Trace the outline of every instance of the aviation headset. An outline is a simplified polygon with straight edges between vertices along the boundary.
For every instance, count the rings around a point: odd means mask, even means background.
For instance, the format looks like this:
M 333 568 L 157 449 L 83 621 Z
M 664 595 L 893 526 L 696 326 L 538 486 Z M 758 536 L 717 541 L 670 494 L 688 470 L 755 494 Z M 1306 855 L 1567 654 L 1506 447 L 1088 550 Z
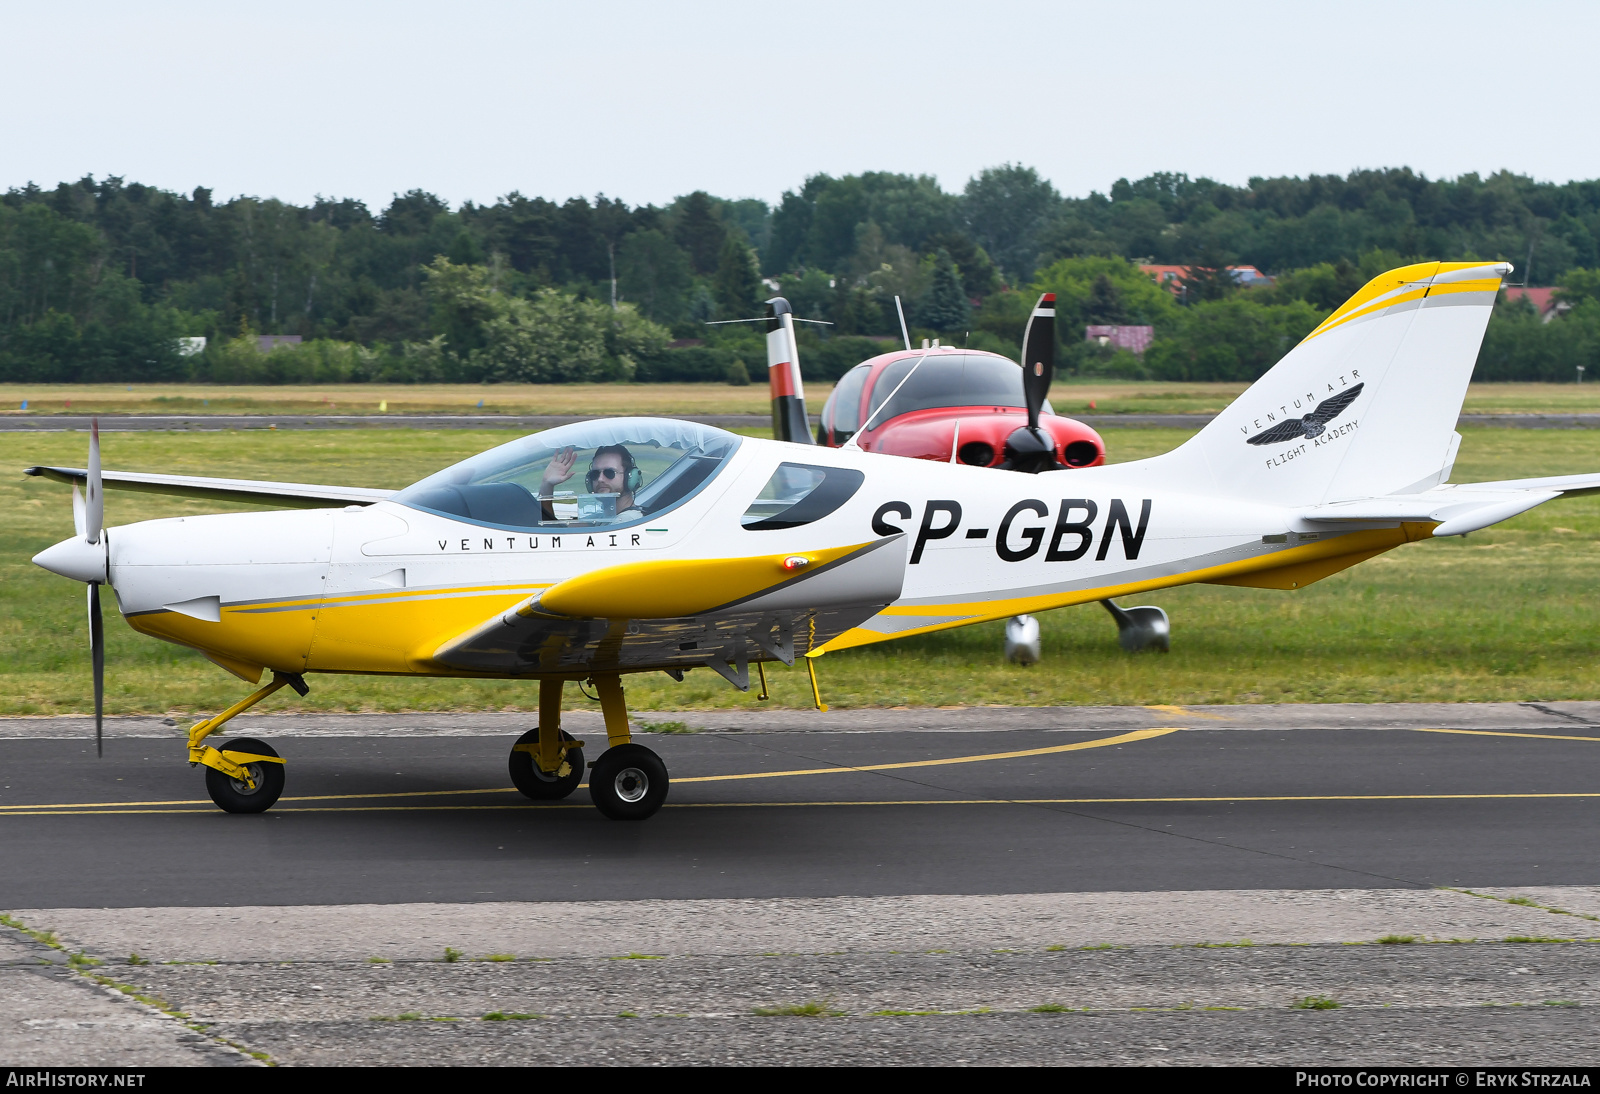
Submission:
M 596 449 L 591 460 L 591 464 L 601 456 L 607 454 L 616 454 L 623 463 L 625 487 L 629 493 L 637 492 L 643 486 L 643 476 L 632 455 L 625 446 L 618 444 L 602 446 Z M 586 475 L 586 485 L 591 492 L 597 483 L 600 471 L 592 467 Z

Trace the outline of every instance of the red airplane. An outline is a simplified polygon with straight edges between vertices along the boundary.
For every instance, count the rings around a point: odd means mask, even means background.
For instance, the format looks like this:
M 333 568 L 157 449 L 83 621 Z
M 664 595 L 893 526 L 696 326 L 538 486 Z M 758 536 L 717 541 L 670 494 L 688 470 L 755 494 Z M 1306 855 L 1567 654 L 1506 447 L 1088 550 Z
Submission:
M 1103 465 L 1106 445 L 1098 433 L 1084 423 L 1055 414 L 1046 399 L 1054 372 L 1055 294 L 1044 293 L 1033 309 L 1024 335 L 1023 366 L 990 352 L 935 345 L 889 352 L 860 363 L 841 378 L 823 408 L 814 443 L 830 447 L 856 446 L 866 451 L 1030 473 Z M 769 379 L 775 439 L 813 444 L 806 411 L 791 309 L 786 299 L 778 296 L 767 301 Z M 1124 609 L 1109 601 L 1102 602 L 1116 620 L 1124 649 L 1168 648 L 1169 626 L 1165 613 L 1155 606 Z M 1021 616 L 1008 625 L 1007 656 L 1026 661 L 1038 659 L 1038 629 L 1031 617 Z
M 1104 442 L 1095 430 L 1077 420 L 1057 415 L 1041 395 L 1038 417 L 1030 413 L 1016 363 L 996 353 L 935 345 L 924 350 L 901 350 L 879 355 L 853 368 L 838 383 L 823 409 L 817 443 L 838 448 L 859 433 L 856 443 L 862 450 L 971 465 L 1030 470 L 1046 453 L 1055 467 L 1088 467 L 1104 463 Z M 1053 312 L 1054 294 L 1045 294 L 1040 303 Z M 1007 444 L 1021 428 L 1028 441 L 1019 438 Z M 1053 328 L 1040 333 L 1053 340 Z M 1035 435 L 1046 442 L 1045 447 L 1034 442 Z M 1029 428 L 1044 430 L 1028 437 Z

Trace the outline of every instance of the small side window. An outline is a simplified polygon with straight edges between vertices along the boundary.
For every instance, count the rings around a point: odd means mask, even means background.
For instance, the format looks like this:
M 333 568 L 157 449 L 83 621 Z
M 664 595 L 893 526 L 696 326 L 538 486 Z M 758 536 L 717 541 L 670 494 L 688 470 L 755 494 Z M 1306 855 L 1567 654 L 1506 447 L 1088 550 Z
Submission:
M 811 523 L 834 512 L 855 494 L 864 481 L 864 475 L 858 470 L 787 463 L 782 463 L 776 470 L 741 518 L 741 525 L 748 530 L 772 530 L 792 528 Z

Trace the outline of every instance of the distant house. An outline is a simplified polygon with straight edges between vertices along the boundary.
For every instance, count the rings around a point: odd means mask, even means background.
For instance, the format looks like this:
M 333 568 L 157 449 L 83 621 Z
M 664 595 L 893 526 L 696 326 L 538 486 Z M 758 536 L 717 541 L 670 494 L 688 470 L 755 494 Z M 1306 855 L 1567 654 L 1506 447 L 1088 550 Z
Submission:
M 1140 270 L 1150 276 L 1159 284 L 1167 288 L 1174 293 L 1181 291 L 1181 282 L 1188 272 L 1188 267 L 1173 265 L 1139 265 Z
M 1176 295 L 1182 293 L 1182 282 L 1189 274 L 1191 267 L 1180 265 L 1140 265 L 1140 269 Z M 1274 283 L 1274 278 L 1264 274 L 1257 268 L 1251 265 L 1234 265 L 1226 267 L 1236 284 L 1243 288 L 1267 287 Z
M 1507 303 L 1525 299 L 1529 301 L 1543 322 L 1547 323 L 1570 309 L 1571 305 L 1567 302 L 1555 300 L 1554 295 L 1559 289 L 1555 287 L 1508 287 L 1504 290 Z
M 294 335 L 270 334 L 257 336 L 257 347 L 260 352 L 268 352 L 280 346 L 293 346 L 301 344 L 302 336 Z
M 204 336 L 192 336 L 177 338 L 177 351 L 180 356 L 193 356 L 205 351 L 208 339 Z
M 1137 355 L 1141 355 L 1153 341 L 1153 326 L 1145 325 L 1090 325 L 1086 327 L 1085 341 L 1130 351 Z

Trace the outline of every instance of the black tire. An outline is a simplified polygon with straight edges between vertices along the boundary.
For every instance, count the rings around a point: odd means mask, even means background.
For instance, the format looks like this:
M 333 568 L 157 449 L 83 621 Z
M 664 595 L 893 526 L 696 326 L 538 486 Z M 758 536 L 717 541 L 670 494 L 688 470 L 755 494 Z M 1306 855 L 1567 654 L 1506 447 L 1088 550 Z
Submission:
M 513 750 L 510 754 L 508 764 L 510 777 L 515 787 L 525 796 L 534 800 L 557 800 L 569 796 L 581 783 L 585 767 L 582 749 L 570 749 L 565 755 L 571 771 L 565 776 L 551 776 L 540 770 L 530 752 Z M 539 730 L 534 728 L 518 738 L 517 745 L 538 744 Z M 575 740 L 571 735 L 563 731 L 561 736 L 564 741 Z
M 607 817 L 614 820 L 642 820 L 651 816 L 661 808 L 668 794 L 669 782 L 667 770 L 662 760 L 648 748 L 632 743 L 608 749 L 595 763 L 590 771 L 589 788 L 594 805 Z
M 207 791 L 214 802 L 224 811 L 237 814 L 251 814 L 264 812 L 278 800 L 284 788 L 285 776 L 284 765 L 280 763 L 259 762 L 245 765 L 255 780 L 257 786 L 253 790 L 222 772 L 210 767 L 205 772 Z M 276 757 L 278 753 L 269 745 L 262 741 L 250 738 L 238 738 L 220 745 L 218 751 L 236 751 Z

